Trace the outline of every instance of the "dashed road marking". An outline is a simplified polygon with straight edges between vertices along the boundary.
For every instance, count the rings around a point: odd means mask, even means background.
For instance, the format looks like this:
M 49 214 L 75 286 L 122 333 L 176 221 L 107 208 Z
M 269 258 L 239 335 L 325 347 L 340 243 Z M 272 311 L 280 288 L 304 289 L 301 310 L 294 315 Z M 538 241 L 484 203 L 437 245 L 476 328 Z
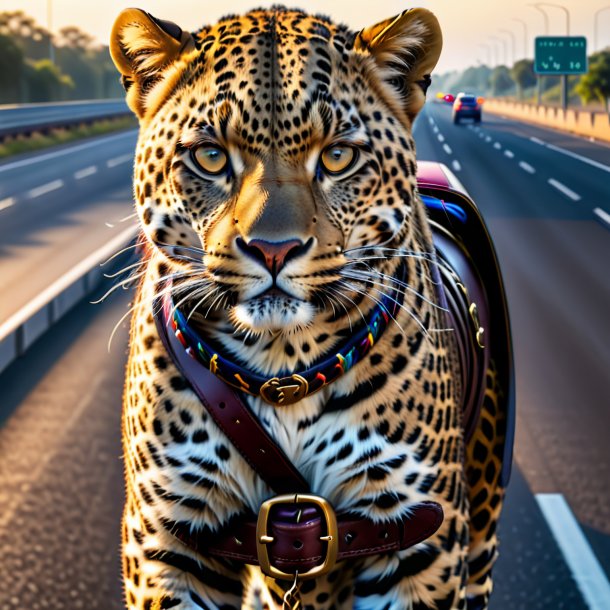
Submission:
M 434 125 L 435 122 L 433 118 L 432 117 L 428 117 L 428 120 L 430 125 Z
M 459 162 L 460 161 L 454 160 L 452 162 L 452 166 L 453 170 L 457 171 L 461 171 L 461 166 Z
M 566 150 L 551 144 L 546 144 L 546 147 L 552 150 L 568 156 L 579 160 L 592 166 L 602 170 L 610 173 L 610 166 L 604 164 L 578 154 L 568 150 Z
M 530 137 L 529 140 L 537 144 L 545 146 L 546 145 L 545 142 L 538 138 L 534 137 Z
M 120 164 L 122 164 L 129 161 L 133 159 L 133 155 L 131 154 L 127 154 L 107 160 L 109 161 L 106 162 L 107 167 L 112 168 Z
M 558 181 L 553 178 L 548 179 L 548 183 L 568 197 L 574 201 L 579 201 L 581 198 L 581 196 L 573 191 L 562 183 Z
M 513 157 L 514 159 L 514 154 L 513 152 L 509 150 L 505 150 L 504 153 L 505 156 L 512 159 Z
M 92 165 L 77 171 L 74 174 L 74 178 L 77 180 L 83 179 L 96 173 L 97 173 L 97 166 L 93 165 Z
M 590 610 L 603 610 L 608 608 L 608 601 L 610 597 L 610 584 L 599 562 L 562 494 L 535 494 L 537 503 L 587 605 Z
M 485 136 L 485 142 L 489 143 L 490 142 L 492 141 L 492 138 L 489 136 Z
M 609 228 L 610 228 L 610 215 L 606 211 L 601 208 L 597 207 L 593 211 L 596 216 Z
M 444 145 L 443 143 L 443 148 L 446 153 L 450 155 L 452 154 L 452 150 L 448 144 L 446 142 Z
M 435 125 L 433 125 L 433 132 L 436 134 L 438 134 L 439 130 L 437 126 Z
M 443 135 L 439 133 L 437 136 L 438 139 L 440 143 L 444 142 L 445 139 Z
M 16 201 L 17 200 L 13 197 L 10 197 L 0 200 L 0 211 L 1 211 L 10 207 L 14 205 Z
M 496 149 L 498 150 L 501 149 L 501 144 L 499 142 L 495 142 L 493 146 L 495 150 Z
M 55 180 L 30 190 L 25 195 L 30 198 L 36 198 L 58 189 L 62 188 L 64 185 L 64 181 L 60 179 Z
M 519 161 L 519 167 L 525 171 L 531 174 L 533 174 L 537 171 L 531 165 L 523 161 Z

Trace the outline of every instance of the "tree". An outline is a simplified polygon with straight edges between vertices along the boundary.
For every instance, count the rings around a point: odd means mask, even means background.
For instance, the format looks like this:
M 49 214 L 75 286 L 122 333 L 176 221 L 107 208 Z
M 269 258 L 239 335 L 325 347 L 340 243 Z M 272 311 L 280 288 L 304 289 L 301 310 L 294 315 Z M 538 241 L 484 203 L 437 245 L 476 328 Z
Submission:
M 610 50 L 604 50 L 591 56 L 589 66 L 589 70 L 587 74 L 583 75 L 576 89 L 584 103 L 590 102 L 596 99 L 607 106 L 605 107 L 610 114 Z
M 27 77 L 29 92 L 29 97 L 31 101 L 37 102 L 60 101 L 66 99 L 74 85 L 70 77 L 61 73 L 58 67 L 48 59 L 44 59 L 37 62 L 28 64 Z
M 513 88 L 515 84 L 510 75 L 508 68 L 505 66 L 497 66 L 492 72 L 489 79 L 492 95 L 500 95 L 509 91 Z
M 523 59 L 516 62 L 510 70 L 510 74 L 517 86 L 519 99 L 523 99 L 523 93 L 526 88 L 531 87 L 536 84 L 536 76 L 533 69 L 533 60 Z
M 11 37 L 0 34 L 0 103 L 20 102 L 22 98 L 22 93 L 24 62 L 23 51 L 15 41 Z

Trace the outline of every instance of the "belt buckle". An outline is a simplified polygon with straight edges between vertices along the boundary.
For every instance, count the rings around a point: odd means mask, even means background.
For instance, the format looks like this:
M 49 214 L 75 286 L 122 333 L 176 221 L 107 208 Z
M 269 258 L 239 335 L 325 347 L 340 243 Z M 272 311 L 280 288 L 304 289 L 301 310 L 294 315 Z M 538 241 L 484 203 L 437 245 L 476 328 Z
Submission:
M 336 516 L 333 507 L 324 497 L 307 494 L 289 494 L 276 496 L 265 501 L 260 507 L 256 529 L 256 545 L 259 564 L 263 573 L 275 579 L 290 580 L 295 579 L 295 574 L 285 572 L 271 565 L 269 556 L 268 545 L 275 541 L 268 531 L 268 522 L 272 507 L 279 504 L 297 504 L 312 503 L 321 509 L 326 525 L 326 535 L 320 537 L 320 540 L 327 543 L 326 555 L 322 564 L 314 567 L 306 572 L 296 574 L 297 580 L 309 580 L 326 574 L 332 570 L 336 562 L 338 551 L 338 528 Z

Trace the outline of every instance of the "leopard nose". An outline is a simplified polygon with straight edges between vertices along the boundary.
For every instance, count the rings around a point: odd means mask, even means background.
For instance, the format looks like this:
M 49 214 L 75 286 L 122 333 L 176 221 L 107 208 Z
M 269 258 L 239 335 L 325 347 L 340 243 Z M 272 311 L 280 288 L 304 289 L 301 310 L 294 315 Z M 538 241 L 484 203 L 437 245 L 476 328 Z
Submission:
M 272 242 L 260 239 L 253 239 L 247 242 L 241 238 L 237 238 L 236 242 L 239 249 L 250 257 L 262 263 L 269 271 L 273 277 L 276 277 L 287 262 L 306 253 L 313 241 L 312 237 L 305 243 L 299 239 L 291 239 L 279 242 Z

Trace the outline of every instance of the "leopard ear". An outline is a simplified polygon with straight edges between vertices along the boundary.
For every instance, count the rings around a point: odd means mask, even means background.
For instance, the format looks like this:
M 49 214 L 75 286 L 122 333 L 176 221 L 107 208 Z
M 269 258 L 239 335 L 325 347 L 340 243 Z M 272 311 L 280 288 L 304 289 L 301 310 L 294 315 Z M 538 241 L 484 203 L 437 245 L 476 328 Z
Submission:
M 438 60 L 442 49 L 442 34 L 437 18 L 427 9 L 416 8 L 407 10 L 399 15 L 362 30 L 356 36 L 354 45 L 357 50 L 370 53 L 374 59 L 382 80 L 388 83 L 398 92 L 400 105 L 412 121 L 423 106 L 427 89 L 430 83 L 430 75 Z
M 157 19 L 144 11 L 139 9 L 129 8 L 120 13 L 112 29 L 110 43 L 110 52 L 115 65 L 121 74 L 123 84 L 127 92 L 127 101 L 131 109 L 141 118 L 146 112 L 147 94 L 156 83 L 164 78 L 164 72 L 184 54 L 195 48 L 193 37 L 174 23 Z

